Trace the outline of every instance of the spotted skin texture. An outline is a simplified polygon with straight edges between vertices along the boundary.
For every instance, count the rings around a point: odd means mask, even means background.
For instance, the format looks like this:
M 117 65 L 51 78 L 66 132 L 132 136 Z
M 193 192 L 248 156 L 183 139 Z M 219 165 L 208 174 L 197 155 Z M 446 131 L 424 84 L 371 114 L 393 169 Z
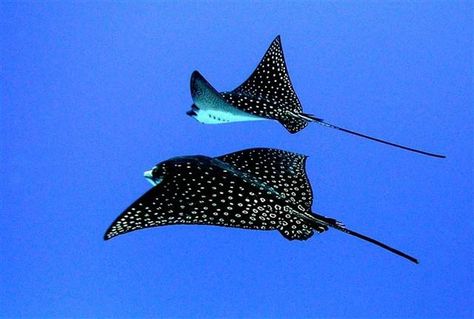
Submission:
M 230 164 L 240 171 L 253 175 L 264 181 L 279 193 L 288 201 L 293 204 L 297 205 L 300 210 L 305 211 L 311 209 L 313 196 L 311 188 L 305 172 L 305 164 L 307 156 L 276 149 L 270 150 L 263 148 L 256 148 L 228 154 L 217 158 Z
M 301 218 L 299 214 L 307 213 L 312 201 L 311 190 L 304 171 L 305 156 L 275 149 L 251 149 L 214 158 L 199 156 L 179 157 L 158 164 L 153 171 L 159 171 L 160 183 L 156 185 L 125 210 L 111 225 L 104 236 L 106 240 L 125 233 L 144 228 L 178 224 L 212 225 L 260 230 L 279 230 L 284 237 L 290 240 L 305 240 L 312 236 L 314 231 L 321 232 L 328 229 L 323 225 L 310 225 Z
M 217 124 L 244 121 L 269 120 L 277 120 L 291 133 L 299 132 L 311 122 L 356 136 L 409 151 L 433 157 L 442 158 L 446 156 L 409 147 L 371 136 L 331 124 L 322 119 L 310 114 L 303 112 L 302 107 L 290 80 L 283 53 L 280 36 L 276 36 L 255 70 L 247 80 L 234 90 L 227 92 L 219 92 L 209 84 L 198 71 L 194 71 L 191 77 L 191 94 L 194 103 L 187 114 L 202 123 L 211 124 Z
M 222 93 L 223 98 L 230 104 L 249 113 L 260 116 L 277 120 L 287 128 L 291 133 L 295 133 L 307 126 L 308 122 L 290 115 L 302 113 L 302 107 L 300 102 L 292 85 L 286 65 L 281 42 L 280 36 L 277 36 L 273 41 L 258 65 L 250 77 L 236 89 L 230 92 L 226 92 Z
M 249 78 L 237 88 L 229 92 L 220 92 L 218 100 L 215 95 L 211 98 L 203 99 L 203 96 L 208 96 L 217 92 L 199 72 L 195 71 L 191 77 L 191 93 L 194 103 L 191 110 L 186 113 L 201 122 L 208 124 L 224 123 L 240 121 L 253 121 L 258 118 L 265 119 L 278 120 L 290 133 L 296 133 L 307 126 L 308 121 L 298 116 L 302 111 L 302 106 L 291 83 L 286 66 L 282 48 L 280 36 L 277 36 L 270 46 L 255 70 Z M 239 111 L 245 113 L 250 116 L 245 118 Z M 198 85 L 203 82 L 207 85 Z
M 104 235 L 105 241 L 116 236 L 144 228 L 180 224 L 209 225 L 259 230 L 278 230 L 287 240 L 305 240 L 311 237 L 315 232 L 320 233 L 326 231 L 330 227 L 378 246 L 413 262 L 418 263 L 417 259 L 383 243 L 349 229 L 337 220 L 310 212 L 313 198 L 311 187 L 306 176 L 305 167 L 306 156 L 276 149 L 256 148 L 228 154 L 214 158 L 199 155 L 193 156 L 176 157 L 160 163 L 151 170 L 145 172 L 144 176 L 155 186 L 147 192 L 130 206 L 113 222 Z

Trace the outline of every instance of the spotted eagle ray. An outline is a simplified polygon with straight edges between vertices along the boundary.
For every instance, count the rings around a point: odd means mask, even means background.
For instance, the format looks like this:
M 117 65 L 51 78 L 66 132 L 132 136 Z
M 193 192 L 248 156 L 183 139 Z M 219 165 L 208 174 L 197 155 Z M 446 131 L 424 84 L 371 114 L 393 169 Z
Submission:
M 104 235 L 104 239 L 107 240 L 119 235 L 144 228 L 180 224 L 210 225 L 260 230 L 278 230 L 287 240 L 305 240 L 311 237 L 314 232 L 322 233 L 330 227 L 372 243 L 418 264 L 417 259 L 371 238 L 351 230 L 335 219 L 316 214 L 311 211 L 313 197 L 312 189 L 307 177 L 305 168 L 306 156 L 277 149 L 257 148 L 235 152 L 214 158 L 200 155 L 176 157 L 160 163 L 143 174 L 153 187 L 132 204 L 113 222 Z
M 277 120 L 291 133 L 295 133 L 306 127 L 309 122 L 315 122 L 321 125 L 361 137 L 417 153 L 440 158 L 446 158 L 444 156 L 400 145 L 340 127 L 329 123 L 322 119 L 303 112 L 301 104 L 292 85 L 286 65 L 279 35 L 273 41 L 258 65 L 249 78 L 234 90 L 227 92 L 219 92 L 197 71 L 193 72 L 191 78 L 191 92 L 193 103 L 191 110 L 186 113 L 200 122 L 207 124 L 217 124 L 244 121 L 269 120 Z

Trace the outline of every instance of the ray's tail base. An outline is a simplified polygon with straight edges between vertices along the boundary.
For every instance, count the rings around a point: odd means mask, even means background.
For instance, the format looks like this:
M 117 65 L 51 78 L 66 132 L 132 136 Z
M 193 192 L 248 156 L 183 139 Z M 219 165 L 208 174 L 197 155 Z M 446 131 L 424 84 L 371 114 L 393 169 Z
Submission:
M 329 127 L 334 129 L 348 133 L 357 136 L 364 138 L 381 143 L 395 147 L 413 152 L 433 157 L 440 158 L 446 158 L 446 156 L 428 152 L 412 148 L 373 137 L 360 133 L 343 128 L 326 122 L 322 118 L 318 118 L 311 114 L 302 113 L 298 116 L 310 122 L 315 122 L 323 126 Z
M 419 261 L 415 258 L 407 254 L 385 244 L 381 242 L 369 237 L 346 228 L 343 224 L 338 221 L 334 219 L 313 213 L 314 220 L 311 221 L 317 224 L 322 224 L 338 230 L 345 233 L 363 240 L 371 243 L 391 252 L 408 260 L 419 265 Z

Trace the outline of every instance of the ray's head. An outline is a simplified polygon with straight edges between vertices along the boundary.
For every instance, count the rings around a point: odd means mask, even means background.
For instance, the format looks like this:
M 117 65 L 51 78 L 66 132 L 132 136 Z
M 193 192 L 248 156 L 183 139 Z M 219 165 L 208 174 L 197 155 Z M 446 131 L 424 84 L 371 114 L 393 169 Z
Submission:
M 144 176 L 146 180 L 154 186 L 156 186 L 161 183 L 167 178 L 174 178 L 178 171 L 184 167 L 189 166 L 193 162 L 199 162 L 204 163 L 208 158 L 203 156 L 195 155 L 193 156 L 184 156 L 174 157 L 168 160 L 161 162 L 157 164 L 151 169 L 144 172 Z
M 163 181 L 167 173 L 167 166 L 168 166 L 166 162 L 161 162 L 155 166 L 150 170 L 148 170 L 144 172 L 144 176 L 148 182 L 150 182 L 154 187 Z

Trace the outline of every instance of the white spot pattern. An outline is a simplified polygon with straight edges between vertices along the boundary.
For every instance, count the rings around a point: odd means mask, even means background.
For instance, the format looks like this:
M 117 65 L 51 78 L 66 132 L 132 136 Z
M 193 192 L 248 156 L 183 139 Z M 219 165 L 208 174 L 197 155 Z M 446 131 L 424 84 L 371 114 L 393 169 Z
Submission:
M 109 239 L 118 235 L 143 228 L 176 224 L 201 224 L 264 230 L 279 230 L 286 239 L 306 239 L 312 236 L 314 230 L 292 211 L 306 212 L 310 208 L 312 199 L 311 189 L 304 171 L 305 156 L 273 149 L 254 149 L 229 154 L 216 158 L 197 156 L 175 158 L 161 163 L 157 167 L 166 173 L 161 182 L 146 193 L 122 213 L 107 230 L 104 238 Z M 321 226 L 314 229 L 320 233 L 328 228 Z
M 230 164 L 237 169 L 258 178 L 274 189 L 290 203 L 296 206 L 301 205 L 300 210 L 305 211 L 311 209 L 313 197 L 311 187 L 308 180 L 305 169 L 305 164 L 307 156 L 299 154 L 276 149 L 260 148 L 253 148 L 220 156 L 218 159 Z
M 237 88 L 230 92 L 222 92 L 221 94 L 225 101 L 237 108 L 254 115 L 277 120 L 282 124 L 292 133 L 297 132 L 305 127 L 309 123 L 305 120 L 290 114 L 299 114 L 303 111 L 301 104 L 292 85 L 287 69 L 279 36 L 277 36 L 271 44 L 257 67 L 249 78 Z

